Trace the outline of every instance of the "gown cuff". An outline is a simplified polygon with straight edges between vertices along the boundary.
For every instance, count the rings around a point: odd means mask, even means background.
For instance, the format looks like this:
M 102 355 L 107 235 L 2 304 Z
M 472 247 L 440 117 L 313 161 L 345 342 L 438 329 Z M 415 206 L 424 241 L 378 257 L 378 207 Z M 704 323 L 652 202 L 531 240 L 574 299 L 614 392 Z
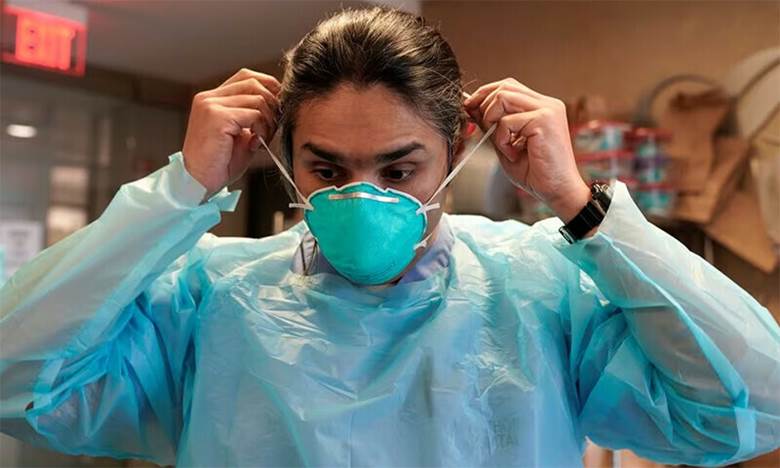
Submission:
M 555 248 L 571 261 L 590 274 L 599 271 L 598 257 L 614 259 L 611 255 L 604 256 L 603 253 L 613 250 L 618 246 L 641 246 L 652 249 L 655 240 L 661 244 L 666 242 L 663 233 L 646 219 L 632 199 L 625 184 L 618 181 L 614 186 L 612 201 L 603 220 L 595 234 L 572 244 L 568 243 L 557 230 L 563 223 L 556 218 L 544 221 L 548 237 Z
M 169 164 L 171 168 L 170 186 L 172 193 L 182 205 L 189 206 L 194 208 L 202 204 L 211 203 L 216 204 L 221 211 L 226 211 L 230 212 L 234 211 L 239 200 L 241 190 L 237 190 L 229 191 L 227 187 L 212 195 L 208 200 L 202 201 L 208 190 L 190 174 L 186 169 L 183 158 L 183 153 L 180 151 L 169 156 Z

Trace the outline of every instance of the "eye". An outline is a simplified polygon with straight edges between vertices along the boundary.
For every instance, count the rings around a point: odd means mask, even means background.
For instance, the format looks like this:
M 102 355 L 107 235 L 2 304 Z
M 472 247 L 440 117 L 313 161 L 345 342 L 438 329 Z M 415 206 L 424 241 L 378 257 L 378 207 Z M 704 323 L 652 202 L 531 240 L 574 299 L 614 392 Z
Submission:
M 413 174 L 414 170 L 409 167 L 390 167 L 383 170 L 383 177 L 387 180 L 393 182 L 401 182 L 406 180 Z
M 330 167 L 317 167 L 313 171 L 321 180 L 326 181 L 331 181 L 335 180 L 340 177 L 340 173 L 337 169 Z

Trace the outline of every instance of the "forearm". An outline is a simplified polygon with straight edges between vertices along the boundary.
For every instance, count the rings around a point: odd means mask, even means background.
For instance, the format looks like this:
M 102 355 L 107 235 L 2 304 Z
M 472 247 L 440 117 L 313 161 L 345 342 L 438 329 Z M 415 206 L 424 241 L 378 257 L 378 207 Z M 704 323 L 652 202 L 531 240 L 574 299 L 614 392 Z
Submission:
M 641 385 L 634 390 L 646 398 L 647 411 L 668 412 L 656 418 L 669 425 L 665 430 L 681 433 L 673 437 L 686 440 L 685 434 L 695 429 L 703 440 L 718 441 L 735 449 L 735 459 L 754 450 L 768 449 L 780 444 L 777 434 L 780 422 L 780 330 L 769 313 L 742 289 L 684 246 L 646 221 L 629 199 L 615 200 L 597 234 L 572 246 L 556 239 L 558 249 L 590 277 L 612 306 L 619 308 L 633 343 L 642 355 L 625 362 L 634 362 L 636 369 L 622 368 L 619 378 L 614 375 L 618 364 L 603 372 L 619 379 L 626 385 Z M 619 188 L 615 198 L 627 198 L 624 186 Z M 652 400 L 663 394 L 663 405 Z M 639 369 L 642 360 L 648 361 L 649 367 Z M 643 372 L 651 372 L 638 383 Z
M 173 158 L 169 165 L 151 175 L 122 187 L 102 216 L 91 224 L 41 253 L 17 272 L 0 291 L 2 302 L 0 317 L 0 369 L 7 384 L 3 385 L 3 402 L 28 389 L 39 365 L 50 359 L 67 359 L 89 350 L 102 340 L 120 317 L 120 312 L 172 262 L 195 244 L 202 234 L 219 221 L 221 208 L 231 209 L 236 196 L 226 195 L 199 206 L 204 189 L 182 169 L 180 158 Z M 3 412 L 10 411 L 10 406 L 3 404 Z
M 633 211 L 637 208 L 632 204 L 619 203 L 613 208 L 620 212 L 612 213 L 599 230 L 599 236 L 565 248 L 564 253 L 589 274 L 611 302 L 623 310 L 632 333 L 649 358 L 667 377 L 703 397 L 708 395 L 705 383 L 714 384 L 713 378 L 720 382 L 709 395 L 714 398 L 724 391 L 735 401 L 741 391 L 740 379 L 751 384 L 754 403 L 765 403 L 776 413 L 780 407 L 779 396 L 765 394 L 766 384 L 775 384 L 775 388 L 780 388 L 780 370 L 767 376 L 766 371 L 771 368 L 780 369 L 780 330 L 769 313 L 741 288 L 667 234 L 662 232 Z

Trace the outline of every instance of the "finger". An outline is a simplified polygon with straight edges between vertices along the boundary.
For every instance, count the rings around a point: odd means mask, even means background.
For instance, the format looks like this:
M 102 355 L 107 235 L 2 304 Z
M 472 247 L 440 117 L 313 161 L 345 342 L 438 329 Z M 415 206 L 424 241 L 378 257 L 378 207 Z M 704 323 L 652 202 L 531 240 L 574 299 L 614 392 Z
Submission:
M 530 125 L 533 121 L 543 117 L 543 110 L 539 109 L 533 111 L 511 114 L 502 117 L 499 121 L 494 135 L 496 143 L 503 146 L 509 146 L 521 137 L 527 139 L 533 136 Z
M 244 109 L 249 110 L 258 110 L 261 114 L 260 118 L 247 127 L 254 133 L 259 135 L 267 139 L 274 133 L 277 125 L 276 116 L 276 109 L 267 103 L 263 96 L 259 95 L 236 95 L 231 96 L 211 98 L 207 98 L 211 104 L 228 111 Z
M 259 109 L 237 108 L 230 108 L 219 106 L 217 106 L 218 112 L 222 113 L 224 118 L 228 121 L 229 124 L 226 130 L 231 135 L 236 136 L 240 135 L 243 129 L 253 129 L 257 127 L 257 124 L 263 120 L 263 114 Z
M 491 93 L 495 90 L 501 87 L 505 84 L 505 80 L 498 81 L 492 82 L 478 88 L 464 103 L 464 107 L 470 108 L 479 107 L 484 101 L 487 97 Z
M 540 109 L 532 111 L 506 115 L 500 118 L 494 136 L 494 143 L 498 149 L 512 161 L 515 161 L 518 155 L 524 151 L 528 138 L 532 137 L 529 124 L 543 115 Z
M 213 98 L 209 98 L 209 101 L 217 105 L 229 108 L 238 108 L 257 109 L 262 112 L 264 123 L 267 123 L 266 130 L 273 130 L 278 124 L 278 101 L 269 103 L 263 95 L 236 95 L 232 96 Z M 267 132 L 262 135 L 267 136 Z
M 471 109 L 478 108 L 481 103 L 487 96 L 493 90 L 500 86 L 500 82 L 493 82 L 488 84 L 487 84 L 480 87 L 464 100 L 464 106 L 467 111 Z
M 481 98 L 478 106 L 474 100 L 469 107 L 465 107 L 466 112 L 477 121 L 484 120 L 486 110 L 494 101 L 495 96 L 499 93 L 513 93 L 518 96 L 512 101 L 526 100 L 526 104 L 516 108 L 515 112 L 524 111 L 540 107 L 543 103 L 537 98 L 525 92 L 522 86 L 514 80 L 505 80 L 501 82 L 492 83 L 480 89 L 482 91 L 491 90 L 488 95 Z M 500 117 L 500 115 L 491 115 L 491 123 L 482 122 L 483 129 L 488 127 Z
M 254 79 L 256 80 L 271 90 L 275 93 L 278 93 L 281 88 L 281 85 L 277 79 L 271 75 L 266 74 L 246 68 L 243 68 L 237 72 L 219 86 L 222 87 L 230 84 L 248 79 Z
M 466 109 L 465 108 L 466 112 L 473 122 L 474 122 L 481 125 L 481 116 L 480 112 L 478 108 L 474 108 L 470 109 Z
M 263 114 L 263 118 L 261 120 L 262 127 L 260 127 L 256 124 L 252 129 L 255 134 L 264 138 L 264 140 L 269 141 L 275 131 L 277 126 L 276 113 L 264 100 L 259 108 Z
M 506 78 L 503 82 L 506 88 L 513 88 L 523 93 L 538 99 L 542 99 L 548 97 L 538 92 L 517 80 L 513 78 Z
M 258 81 L 253 79 L 248 79 L 233 83 L 201 93 L 200 94 L 207 98 L 219 97 L 246 94 L 267 96 L 271 99 L 277 99 L 275 94 Z
M 235 144 L 237 151 L 234 151 L 234 155 L 238 156 L 241 159 L 235 161 L 238 165 L 243 166 L 248 158 L 252 156 L 257 151 L 256 145 L 260 144 L 256 142 L 257 136 L 248 129 L 242 129 L 241 133 L 236 137 Z M 233 159 L 231 159 L 231 164 L 234 163 Z
M 524 151 L 526 146 L 527 140 L 527 138 L 523 135 L 521 135 L 514 139 L 514 140 L 511 144 L 511 145 L 515 150 L 520 151 Z
M 262 118 L 255 122 L 251 128 L 251 131 L 255 134 L 262 137 L 266 140 L 270 140 L 271 136 L 275 131 L 277 124 L 275 111 L 261 98 L 256 107 L 262 114 Z
M 522 93 L 538 99 L 544 98 L 545 96 L 524 85 L 515 79 L 511 78 L 506 79 L 490 83 L 482 86 L 475 91 L 463 104 L 467 107 L 478 107 L 486 98 L 492 92 L 501 87 L 511 89 L 515 89 Z
M 252 95 L 248 94 L 207 98 L 208 102 L 228 107 L 258 108 L 261 106 L 266 106 L 272 111 L 276 111 L 279 104 L 277 99 L 273 95 L 263 93 L 262 94 Z
M 484 125 L 489 126 L 496 122 L 503 116 L 509 114 L 532 111 L 542 107 L 543 103 L 532 97 L 526 94 L 521 93 L 516 90 L 512 90 L 497 88 L 485 99 L 480 107 L 480 111 Z

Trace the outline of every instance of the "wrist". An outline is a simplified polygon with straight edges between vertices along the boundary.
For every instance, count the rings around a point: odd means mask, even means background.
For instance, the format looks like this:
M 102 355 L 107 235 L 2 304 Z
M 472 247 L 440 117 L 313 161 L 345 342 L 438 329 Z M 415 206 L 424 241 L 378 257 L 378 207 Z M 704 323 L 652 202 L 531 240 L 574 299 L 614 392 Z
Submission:
M 170 177 L 164 179 L 169 182 L 168 189 L 171 197 L 181 204 L 193 207 L 200 205 L 204 199 L 204 195 L 207 191 L 203 184 L 190 173 L 186 165 L 185 160 L 181 151 L 169 156 L 169 165 L 164 168 L 170 172 Z
M 189 174 L 191 178 L 201 186 L 205 191 L 205 192 L 201 201 L 201 204 L 206 201 L 219 191 L 219 189 L 215 189 L 209 184 L 205 182 L 206 178 L 200 175 L 196 169 L 187 164 L 187 158 L 183 158 L 183 162 L 185 171 Z
M 561 190 L 554 198 L 550 199 L 547 203 L 550 208 L 556 215 L 560 219 L 566 224 L 574 218 L 588 203 L 591 199 L 591 192 L 589 187 L 584 181 L 580 180 L 577 184 L 573 185 L 572 188 Z

